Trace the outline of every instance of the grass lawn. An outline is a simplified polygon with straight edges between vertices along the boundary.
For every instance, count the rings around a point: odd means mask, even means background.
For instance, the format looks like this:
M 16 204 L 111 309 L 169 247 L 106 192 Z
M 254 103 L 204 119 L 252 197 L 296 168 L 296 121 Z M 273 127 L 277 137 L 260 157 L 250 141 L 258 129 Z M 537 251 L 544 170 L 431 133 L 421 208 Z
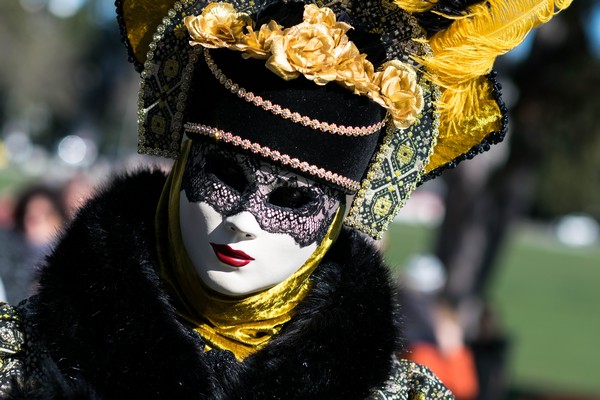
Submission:
M 591 248 L 574 249 L 563 246 L 544 231 L 526 226 L 517 226 L 513 231 L 502 255 L 492 283 L 490 295 L 497 307 L 511 341 L 511 372 L 513 387 L 593 394 L 600 394 L 600 245 Z M 429 251 L 433 230 L 420 226 L 393 224 L 389 234 L 389 245 L 386 256 L 390 265 L 400 268 L 412 254 Z

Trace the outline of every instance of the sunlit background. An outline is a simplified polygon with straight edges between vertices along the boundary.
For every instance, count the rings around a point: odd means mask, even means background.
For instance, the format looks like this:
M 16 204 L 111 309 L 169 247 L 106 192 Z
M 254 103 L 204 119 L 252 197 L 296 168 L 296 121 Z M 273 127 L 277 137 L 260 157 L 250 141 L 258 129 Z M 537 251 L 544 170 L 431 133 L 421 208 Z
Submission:
M 448 306 L 461 334 L 460 338 L 477 363 L 478 398 L 553 399 L 600 398 L 600 295 L 600 98 L 600 0 L 575 0 L 571 8 L 531 35 L 520 47 L 498 60 L 496 66 L 511 118 L 507 139 L 491 151 L 420 187 L 402 212 L 381 244 L 395 277 L 410 295 Z M 150 161 L 136 154 L 136 116 L 138 77 L 129 63 L 118 32 L 112 0 L 3 0 L 0 4 L 0 223 L 4 230 L 12 229 L 11 210 L 21 189 L 38 182 L 63 189 L 82 183 L 75 195 L 80 204 L 109 174 Z

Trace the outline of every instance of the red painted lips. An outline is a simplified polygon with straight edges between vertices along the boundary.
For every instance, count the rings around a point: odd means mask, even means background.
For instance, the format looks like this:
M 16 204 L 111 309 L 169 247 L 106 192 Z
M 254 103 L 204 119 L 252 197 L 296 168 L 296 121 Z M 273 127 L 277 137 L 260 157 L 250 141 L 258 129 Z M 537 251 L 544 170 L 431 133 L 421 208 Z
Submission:
M 220 261 L 228 265 L 235 267 L 242 267 L 250 263 L 254 259 L 242 251 L 233 249 L 227 245 L 210 243 L 211 247 L 212 247 L 215 254 Z

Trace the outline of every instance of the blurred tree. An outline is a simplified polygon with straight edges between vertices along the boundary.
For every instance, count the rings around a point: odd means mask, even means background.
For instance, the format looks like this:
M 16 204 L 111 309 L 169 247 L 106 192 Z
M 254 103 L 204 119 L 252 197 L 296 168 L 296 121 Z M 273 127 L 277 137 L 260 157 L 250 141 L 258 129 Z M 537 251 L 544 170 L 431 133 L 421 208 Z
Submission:
M 1 25 L 4 30 L 0 36 L 2 40 L 3 61 L 0 81 L 7 99 L 5 117 L 8 122 L 15 124 L 35 138 L 43 141 L 50 132 L 61 129 L 65 122 L 76 115 L 80 98 L 76 90 L 73 71 L 79 63 L 78 54 L 81 46 L 74 45 L 74 38 L 65 23 L 41 9 L 28 9 L 21 6 L 24 2 L 2 2 Z
M 95 141 L 112 156 L 116 155 L 116 143 L 122 144 L 122 132 L 127 131 L 129 149 L 135 149 L 136 95 L 137 85 L 133 68 L 128 64 L 125 49 L 121 43 L 114 11 L 108 20 L 102 13 L 104 0 L 88 0 L 72 15 L 60 15 L 50 6 L 61 2 L 41 0 L 0 1 L 0 45 L 3 55 L 0 59 L 0 112 L 3 131 L 19 130 L 27 134 L 34 142 L 52 150 L 59 139 L 69 134 L 80 133 Z
M 600 116 L 598 112 L 600 108 L 600 58 L 590 56 L 591 44 L 580 23 L 594 11 L 600 14 L 600 2 L 587 1 L 573 4 L 578 13 L 565 13 L 564 23 L 571 34 L 558 44 L 553 40 L 550 32 L 541 32 L 540 41 L 544 46 L 534 50 L 531 56 L 532 69 L 537 70 L 535 74 L 522 70 L 514 76 L 521 88 L 528 94 L 517 111 L 520 132 L 537 142 L 540 154 L 537 185 L 533 204 L 535 215 L 547 218 L 573 212 L 587 212 L 600 221 Z

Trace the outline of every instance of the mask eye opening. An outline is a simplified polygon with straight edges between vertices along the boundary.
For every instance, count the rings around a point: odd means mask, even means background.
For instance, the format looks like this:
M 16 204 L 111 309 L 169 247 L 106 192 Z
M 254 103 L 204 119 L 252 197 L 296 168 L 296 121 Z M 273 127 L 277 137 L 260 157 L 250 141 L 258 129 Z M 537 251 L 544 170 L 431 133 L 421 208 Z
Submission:
M 268 201 L 271 204 L 279 207 L 293 209 L 299 209 L 311 203 L 316 199 L 316 195 L 313 191 L 306 187 L 286 186 L 281 186 L 276 188 L 269 194 Z
M 249 182 L 242 168 L 235 159 L 231 158 L 219 153 L 211 152 L 207 154 L 204 170 L 207 175 L 212 175 L 221 182 L 240 193 L 244 192 L 248 186 Z

